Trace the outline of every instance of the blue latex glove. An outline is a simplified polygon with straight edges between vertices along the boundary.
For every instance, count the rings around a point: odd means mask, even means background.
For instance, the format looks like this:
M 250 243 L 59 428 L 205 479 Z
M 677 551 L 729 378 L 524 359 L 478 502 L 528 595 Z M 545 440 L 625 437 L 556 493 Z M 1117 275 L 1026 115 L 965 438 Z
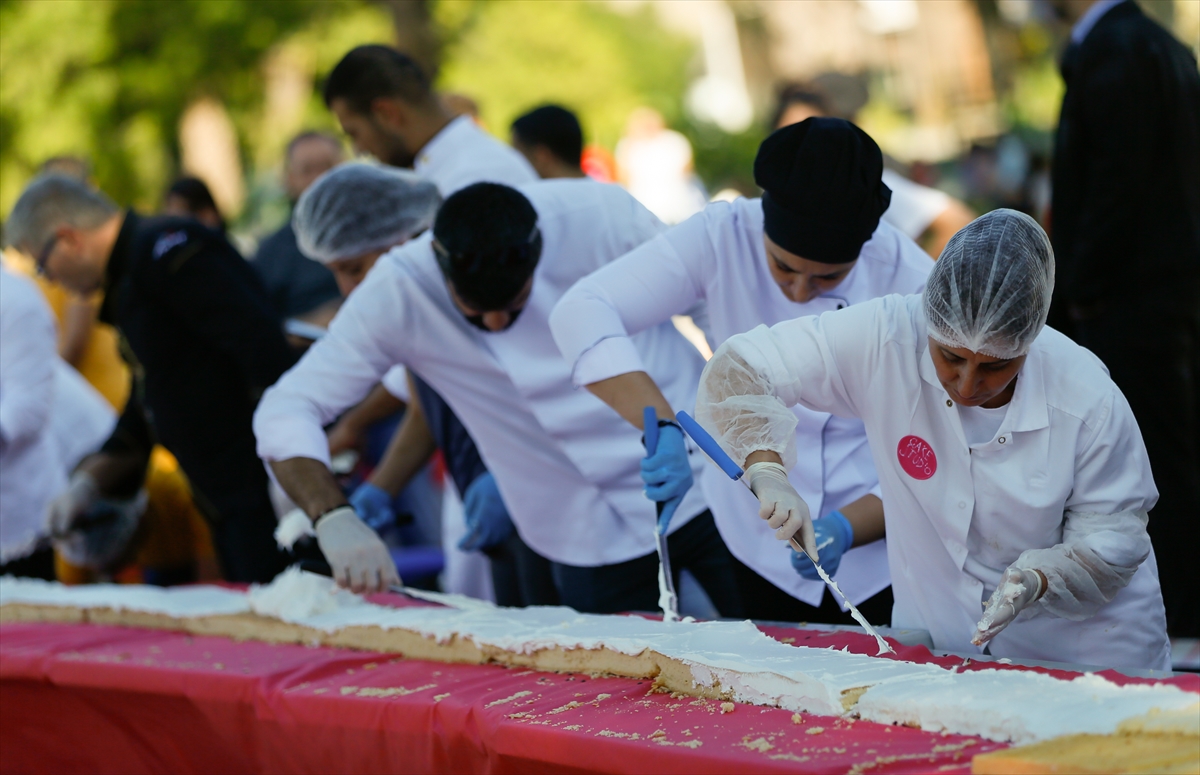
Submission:
M 843 555 L 853 544 L 854 536 L 852 527 L 847 518 L 839 511 L 834 511 L 813 522 L 819 562 L 831 578 L 835 575 Z M 794 568 L 802 577 L 812 580 L 820 580 L 816 567 L 805 554 L 793 550 L 791 561 Z
M 381 488 L 366 481 L 358 486 L 349 498 L 350 503 L 356 513 L 366 524 L 377 532 L 391 524 L 396 520 L 393 508 L 394 497 Z
M 656 452 L 641 461 L 641 474 L 645 487 L 645 494 L 650 500 L 664 503 L 658 518 L 658 530 L 660 534 L 665 534 L 670 521 L 684 496 L 693 484 L 693 475 L 683 433 L 679 428 L 673 425 L 663 425 L 660 429 Z
M 458 548 L 465 551 L 479 551 L 488 549 L 505 541 L 513 531 L 514 527 L 492 474 L 488 472 L 479 476 L 468 486 L 463 498 L 465 521 L 468 529 L 467 534 L 458 542 Z

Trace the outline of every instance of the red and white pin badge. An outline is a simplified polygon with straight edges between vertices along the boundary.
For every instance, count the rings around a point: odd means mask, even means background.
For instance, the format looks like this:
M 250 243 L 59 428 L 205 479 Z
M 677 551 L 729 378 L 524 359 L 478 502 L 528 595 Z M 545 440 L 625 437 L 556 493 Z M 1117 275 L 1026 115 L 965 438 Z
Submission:
M 927 480 L 935 474 L 937 469 L 937 459 L 933 449 L 926 441 L 916 435 L 907 435 L 900 440 L 897 450 L 897 456 L 902 469 L 910 476 L 918 480 Z

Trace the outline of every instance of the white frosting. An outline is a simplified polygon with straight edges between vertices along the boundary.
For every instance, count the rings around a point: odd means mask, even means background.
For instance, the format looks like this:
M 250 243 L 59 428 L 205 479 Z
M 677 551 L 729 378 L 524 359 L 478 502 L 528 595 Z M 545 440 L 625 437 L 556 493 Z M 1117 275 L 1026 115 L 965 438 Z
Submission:
M 663 614 L 664 621 L 675 621 L 679 619 L 677 611 L 678 606 L 676 596 L 671 590 L 667 582 L 667 578 L 664 565 L 661 554 L 659 558 L 658 575 L 659 596 L 658 604 Z
M 856 707 L 862 719 L 917 724 L 924 730 L 977 735 L 1021 744 L 1068 734 L 1114 734 L 1120 722 L 1156 709 L 1173 710 L 1194 706 L 1197 695 L 1170 685 L 1118 685 L 1098 675 L 1086 674 L 1066 682 L 1033 671 L 983 670 L 888 682 L 872 686 L 860 699 Z
M 818 573 L 827 585 L 845 602 L 852 616 L 875 640 L 878 647 L 877 656 L 881 656 L 888 653 L 895 654 L 894 650 L 886 641 L 861 614 L 856 607 L 842 592 L 839 587 L 818 563 L 814 563 Z
M 587 615 L 565 607 L 498 608 L 489 604 L 470 604 L 463 608 L 431 607 L 387 608 L 337 589 L 329 578 L 288 570 L 268 586 L 254 588 L 247 594 L 211 587 L 158 588 L 104 585 L 72 587 L 6 577 L 0 580 L 0 601 L 149 611 L 182 617 L 248 611 L 329 632 L 352 626 L 410 629 L 444 643 L 454 636 L 523 655 L 549 648 L 610 650 L 635 656 L 650 649 L 689 665 L 696 685 L 712 686 L 717 682 L 738 701 L 829 715 L 844 715 L 842 696 L 846 690 L 868 687 L 853 710 L 864 718 L 885 723 L 917 723 L 924 729 L 1024 742 L 1075 733 L 1113 733 L 1120 722 L 1155 709 L 1172 710 L 1196 703 L 1196 695 L 1168 685 L 1117 685 L 1092 674 L 1067 682 L 1037 673 L 1011 670 L 959 673 L 936 666 L 873 657 L 836 650 L 790 646 L 765 635 L 749 622 L 658 621 L 634 616 Z
M 239 591 L 210 586 L 193 586 L 166 588 L 138 585 L 95 584 L 91 585 L 67 586 L 54 582 L 6 576 L 0 579 L 0 605 L 11 603 L 69 606 L 85 608 L 105 608 L 188 617 L 243 613 L 250 610 L 246 595 Z
M 298 539 L 304 536 L 316 536 L 312 521 L 303 510 L 297 508 L 290 511 L 281 518 L 274 533 L 274 537 L 279 547 L 284 550 L 290 550 Z

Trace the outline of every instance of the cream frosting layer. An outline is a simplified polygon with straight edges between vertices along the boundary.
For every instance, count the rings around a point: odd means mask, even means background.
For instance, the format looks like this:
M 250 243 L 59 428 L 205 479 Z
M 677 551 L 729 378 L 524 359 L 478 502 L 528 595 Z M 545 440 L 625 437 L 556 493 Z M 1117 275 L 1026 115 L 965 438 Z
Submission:
M 521 655 L 549 649 L 605 649 L 634 657 L 650 650 L 686 665 L 697 688 L 718 686 L 738 701 L 829 715 L 856 714 L 871 721 L 920 725 L 922 729 L 974 735 L 1001 741 L 1030 742 L 1068 733 L 1114 733 L 1121 722 L 1154 709 L 1169 711 L 1195 704 L 1196 695 L 1165 684 L 1120 686 L 1092 674 L 1067 682 L 1042 674 L 1008 669 L 960 673 L 933 665 L 878 658 L 839 650 L 790 646 L 765 635 L 749 622 L 658 621 L 640 617 L 581 614 L 567 607 L 500 608 L 479 601 L 442 596 L 444 602 L 465 607 L 411 607 L 398 609 L 375 605 L 336 587 L 330 579 L 290 569 L 270 584 L 246 593 L 204 586 L 167 589 L 121 585 L 70 586 L 6 577 L 0 580 L 0 602 L 142 611 L 184 618 L 249 612 L 330 633 L 349 627 L 404 629 L 446 644 L 455 637 Z

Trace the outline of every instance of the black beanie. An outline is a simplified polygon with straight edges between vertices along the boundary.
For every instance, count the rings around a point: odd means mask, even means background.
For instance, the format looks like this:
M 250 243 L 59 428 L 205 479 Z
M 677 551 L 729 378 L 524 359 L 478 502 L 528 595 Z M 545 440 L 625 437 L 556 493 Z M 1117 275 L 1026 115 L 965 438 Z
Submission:
M 846 263 L 857 259 L 863 245 L 876 229 L 880 218 L 890 203 L 892 191 L 880 180 L 883 168 L 881 151 L 871 137 L 852 123 L 838 118 L 814 117 L 775 131 L 761 144 L 754 165 L 755 182 L 763 189 L 764 230 L 769 238 L 783 249 L 809 260 L 830 264 Z

